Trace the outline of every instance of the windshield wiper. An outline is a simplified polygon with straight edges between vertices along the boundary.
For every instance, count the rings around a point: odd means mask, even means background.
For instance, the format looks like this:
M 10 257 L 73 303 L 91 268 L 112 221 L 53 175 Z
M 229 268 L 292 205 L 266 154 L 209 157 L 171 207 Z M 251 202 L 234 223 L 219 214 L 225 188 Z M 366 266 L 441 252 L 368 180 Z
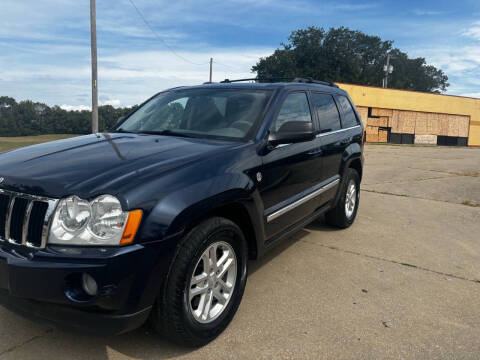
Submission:
M 178 132 L 167 129 L 161 131 L 141 130 L 137 132 L 143 134 L 156 135 L 175 136 L 184 137 L 189 138 L 196 137 L 195 135 Z
M 194 138 L 199 137 L 192 134 L 188 134 L 180 132 L 173 131 L 169 129 L 167 129 L 159 131 L 149 130 L 145 130 L 131 131 L 120 128 L 112 131 L 110 132 L 125 133 L 140 134 L 155 135 L 176 136 L 190 138 Z
M 131 133 L 135 134 L 138 132 L 134 131 L 131 131 L 120 128 L 120 129 L 111 130 L 110 132 L 123 133 Z

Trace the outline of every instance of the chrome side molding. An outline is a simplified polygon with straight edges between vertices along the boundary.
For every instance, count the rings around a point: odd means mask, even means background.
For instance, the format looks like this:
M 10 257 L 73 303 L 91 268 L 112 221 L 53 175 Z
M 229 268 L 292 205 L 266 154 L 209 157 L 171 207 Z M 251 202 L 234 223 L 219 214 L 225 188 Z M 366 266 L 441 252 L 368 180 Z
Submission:
M 318 196 L 324 192 L 338 185 L 341 179 L 336 179 L 320 188 L 292 203 L 282 208 L 267 216 L 267 223 L 272 221 L 290 211 L 310 200 Z

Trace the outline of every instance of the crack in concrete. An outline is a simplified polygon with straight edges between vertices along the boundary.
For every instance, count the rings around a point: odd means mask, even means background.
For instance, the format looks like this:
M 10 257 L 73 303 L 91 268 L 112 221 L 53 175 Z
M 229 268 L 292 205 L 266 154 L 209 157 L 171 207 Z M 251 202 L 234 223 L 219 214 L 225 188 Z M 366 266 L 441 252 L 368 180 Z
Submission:
M 386 195 L 394 196 L 411 198 L 416 199 L 426 200 L 445 203 L 464 206 L 472 207 L 476 207 L 469 204 L 464 203 L 460 203 L 444 200 L 435 199 L 420 197 L 421 196 L 416 196 L 404 194 L 397 194 L 389 192 L 372 190 L 370 189 L 361 188 L 361 191 L 379 194 Z
M 388 184 L 401 184 L 412 183 L 422 181 L 426 181 L 443 179 L 447 179 L 454 178 L 454 176 L 445 176 L 441 177 L 421 178 L 408 180 L 400 181 L 388 181 L 373 183 L 365 183 L 366 186 L 370 186 Z
M 42 333 L 38 335 L 36 335 L 26 340 L 19 344 L 13 346 L 1 352 L 0 353 L 0 357 L 3 357 L 4 355 L 12 352 L 19 348 L 20 348 L 38 339 L 46 336 L 52 333 L 54 329 L 47 329 Z
M 448 174 L 456 176 L 473 177 L 477 177 L 480 175 L 480 171 L 464 172 L 451 172 L 447 171 L 430 169 L 426 169 L 411 167 L 407 167 L 407 168 L 415 170 L 429 171 L 432 172 Z
M 457 275 L 453 274 L 430 269 L 420 266 L 408 263 L 380 257 L 361 253 L 356 251 L 348 250 L 339 248 L 334 246 L 322 244 L 311 242 L 307 240 L 301 240 L 310 244 L 319 246 L 333 250 L 362 257 L 380 261 L 387 262 L 403 266 L 420 270 L 438 275 L 444 276 L 461 280 L 475 283 L 480 285 L 480 279 L 472 279 Z

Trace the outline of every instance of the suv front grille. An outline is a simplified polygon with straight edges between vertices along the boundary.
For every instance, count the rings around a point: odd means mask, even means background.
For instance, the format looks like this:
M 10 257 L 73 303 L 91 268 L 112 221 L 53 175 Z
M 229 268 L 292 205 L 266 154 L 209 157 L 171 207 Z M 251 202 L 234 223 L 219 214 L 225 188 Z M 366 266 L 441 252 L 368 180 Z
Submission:
M 0 189 L 0 242 L 6 242 L 31 248 L 40 249 L 45 247 L 48 234 L 51 216 L 55 207 L 57 200 L 25 194 L 18 193 Z

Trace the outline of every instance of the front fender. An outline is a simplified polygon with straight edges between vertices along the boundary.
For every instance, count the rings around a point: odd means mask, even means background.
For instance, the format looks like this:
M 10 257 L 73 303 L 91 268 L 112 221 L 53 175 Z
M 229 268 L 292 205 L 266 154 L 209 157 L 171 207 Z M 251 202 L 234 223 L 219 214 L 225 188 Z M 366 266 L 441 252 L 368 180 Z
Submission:
M 262 227 L 261 218 L 259 214 L 263 214 L 263 206 L 255 184 L 246 174 L 227 173 L 182 188 L 163 197 L 153 208 L 146 219 L 142 227 L 142 240 L 160 240 L 180 233 L 192 222 L 217 208 L 234 203 L 243 205 L 248 212 L 257 237 L 261 237 Z

